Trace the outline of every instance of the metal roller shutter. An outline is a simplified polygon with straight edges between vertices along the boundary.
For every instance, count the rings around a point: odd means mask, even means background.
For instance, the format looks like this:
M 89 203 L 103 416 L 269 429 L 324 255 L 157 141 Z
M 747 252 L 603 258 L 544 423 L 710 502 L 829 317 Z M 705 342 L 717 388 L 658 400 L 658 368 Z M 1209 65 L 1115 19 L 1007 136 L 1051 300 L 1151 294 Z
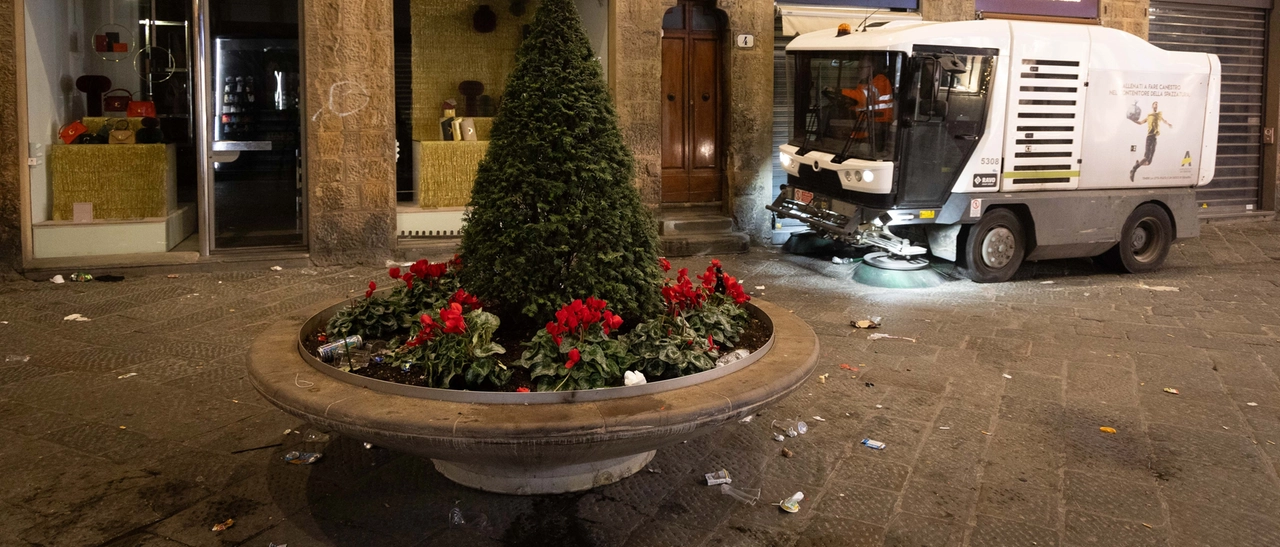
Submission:
M 1197 199 L 1209 206 L 1201 211 L 1201 217 L 1233 217 L 1250 215 L 1260 207 L 1262 175 L 1262 148 L 1261 137 L 1264 103 L 1264 68 L 1266 64 L 1266 10 L 1220 6 L 1199 6 L 1154 0 L 1150 4 L 1149 42 L 1167 50 L 1217 53 L 1223 66 L 1222 96 L 1216 177 L 1210 184 L 1197 190 Z
M 772 134 L 773 140 L 773 184 L 771 201 L 777 197 L 781 185 L 786 183 L 787 174 L 781 167 L 776 150 L 789 140 L 792 129 L 794 101 L 787 76 L 786 57 L 786 47 L 794 37 L 784 35 L 782 19 L 779 15 L 775 20 L 774 65 L 774 90 Z

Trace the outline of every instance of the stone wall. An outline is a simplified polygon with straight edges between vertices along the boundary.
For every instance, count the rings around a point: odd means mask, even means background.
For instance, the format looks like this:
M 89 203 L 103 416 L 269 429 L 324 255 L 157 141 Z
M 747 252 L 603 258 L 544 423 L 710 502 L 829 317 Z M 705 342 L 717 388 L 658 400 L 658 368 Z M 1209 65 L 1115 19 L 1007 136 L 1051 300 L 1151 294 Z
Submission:
M 305 83 L 307 174 L 311 258 L 318 264 L 379 263 L 392 256 L 396 243 L 395 159 L 392 0 L 309 0 L 304 3 Z
M 772 111 L 774 9 L 771 3 L 758 0 L 720 0 L 716 7 L 727 15 L 724 62 L 726 119 L 724 136 L 728 207 L 739 227 L 757 238 L 767 237 L 770 227 L 764 206 L 769 194 L 772 150 L 771 137 Z M 617 3 L 613 52 L 614 89 L 624 138 L 633 149 L 637 160 L 637 184 L 646 203 L 656 206 L 661 202 L 661 81 L 662 76 L 661 17 L 676 0 L 628 0 Z M 743 49 L 733 46 L 733 36 L 754 34 L 754 48 Z
M 1148 30 L 1147 10 L 1150 4 L 1150 0 L 1100 0 L 1100 18 L 1103 25 L 1112 28 L 1120 29 L 1146 39 Z M 923 18 L 928 21 L 953 21 L 973 19 L 976 15 L 975 0 L 921 0 L 920 11 Z
M 1102 0 L 1100 8 L 1100 15 L 1102 23 L 1105 27 L 1120 29 L 1145 39 L 1147 38 L 1149 26 L 1148 11 L 1150 0 Z
M 21 267 L 22 256 L 20 170 L 27 167 L 19 165 L 19 147 L 24 145 L 17 130 L 18 108 L 26 106 L 18 104 L 18 96 L 16 65 L 17 55 L 14 38 L 17 24 L 23 24 L 15 19 L 15 10 L 13 0 L 0 0 L 0 47 L 0 128 L 5 128 L 0 134 L 0 277 Z

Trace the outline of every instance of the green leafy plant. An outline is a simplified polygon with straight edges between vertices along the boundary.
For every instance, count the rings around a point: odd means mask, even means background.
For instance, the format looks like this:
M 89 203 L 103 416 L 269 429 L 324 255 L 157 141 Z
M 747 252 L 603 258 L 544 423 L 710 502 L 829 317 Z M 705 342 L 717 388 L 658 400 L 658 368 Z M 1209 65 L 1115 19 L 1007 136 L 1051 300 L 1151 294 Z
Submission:
M 325 328 L 329 336 L 343 336 L 358 335 L 367 340 L 378 339 L 390 340 L 396 336 L 408 334 L 415 324 L 416 319 L 424 312 L 439 309 L 461 291 L 458 274 L 461 269 L 461 258 L 456 256 L 451 260 L 434 264 L 425 259 L 417 261 L 404 272 L 399 266 L 389 268 L 388 273 L 391 278 L 402 283 L 384 295 L 375 295 L 376 282 L 370 281 L 364 300 L 356 300 L 333 316 Z
M 741 306 L 751 299 L 734 277 L 724 274 L 721 262 L 717 259 L 713 259 L 705 272 L 698 276 L 701 285 L 694 285 L 689 277 L 687 267 L 679 270 L 674 281 L 670 279 L 665 280 L 661 293 L 667 308 L 667 316 L 683 318 L 694 332 L 700 337 L 711 336 L 714 345 L 735 346 L 749 319 L 746 310 Z M 670 263 L 665 258 L 659 260 L 664 271 L 671 271 Z
M 354 300 L 350 305 L 337 312 L 326 325 L 326 333 L 331 337 L 344 337 L 352 335 L 358 335 L 367 340 L 392 338 L 401 328 L 401 316 L 404 312 L 404 296 L 393 293 L 385 296 L 375 296 L 376 284 L 371 281 L 363 299 Z
M 699 336 L 682 317 L 663 316 L 638 324 L 625 338 L 629 353 L 637 359 L 631 368 L 644 374 L 648 380 L 668 379 L 704 371 L 715 367 L 715 359 L 719 356 L 710 338 Z
M 637 358 L 633 369 L 642 372 L 648 379 L 666 379 L 700 372 L 714 368 L 721 347 L 734 347 L 748 324 L 748 313 L 741 305 L 750 300 L 734 277 L 723 274 L 720 260 L 713 260 L 706 272 L 698 277 L 702 283 L 696 286 L 689 277 L 687 268 L 679 269 L 675 279 L 666 279 L 661 292 L 668 313 L 640 324 L 625 337 L 630 353 Z M 664 271 L 671 271 L 671 264 L 663 257 L 659 262 Z
M 486 156 L 479 166 L 460 247 L 469 264 L 462 272 L 462 284 L 492 306 L 507 321 L 518 321 L 531 332 L 563 303 L 589 294 L 610 301 L 619 313 L 638 320 L 656 316 L 660 310 L 656 226 L 633 183 L 634 159 L 621 134 L 610 93 L 572 0 L 542 0 L 526 37 L 521 44 L 494 123 Z
M 494 356 L 505 353 L 505 349 L 491 339 L 501 323 L 497 316 L 479 309 L 464 312 L 464 304 L 454 300 L 437 312 L 420 314 L 412 336 L 403 344 L 391 351 L 390 365 L 419 373 L 427 386 L 442 388 L 456 387 L 460 383 L 469 388 L 478 388 L 488 385 L 499 388 L 509 381 L 513 371 Z
M 546 327 L 538 331 L 516 365 L 528 368 L 538 391 L 553 391 L 587 389 L 620 385 L 624 371 L 629 368 L 633 359 L 628 353 L 625 343 L 609 336 L 623 324 L 622 317 L 606 309 L 607 302 L 590 296 L 586 301 L 575 300 L 555 313 L 556 321 L 547 323 Z

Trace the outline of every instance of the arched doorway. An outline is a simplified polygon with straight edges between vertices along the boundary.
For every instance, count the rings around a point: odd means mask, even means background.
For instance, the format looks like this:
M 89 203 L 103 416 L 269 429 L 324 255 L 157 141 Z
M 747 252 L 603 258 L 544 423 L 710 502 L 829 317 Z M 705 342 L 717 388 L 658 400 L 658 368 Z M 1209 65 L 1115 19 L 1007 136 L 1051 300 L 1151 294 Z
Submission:
M 721 113 L 721 37 L 724 24 L 721 12 L 715 9 L 713 1 L 681 0 L 664 14 L 662 46 L 662 203 L 705 203 L 721 201 L 723 175 Z

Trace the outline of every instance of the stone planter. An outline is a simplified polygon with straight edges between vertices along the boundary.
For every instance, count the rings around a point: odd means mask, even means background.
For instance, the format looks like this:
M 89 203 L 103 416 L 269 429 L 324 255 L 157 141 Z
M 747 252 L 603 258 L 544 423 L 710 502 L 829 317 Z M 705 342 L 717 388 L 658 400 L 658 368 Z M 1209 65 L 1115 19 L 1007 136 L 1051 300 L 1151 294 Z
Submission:
M 320 428 L 381 446 L 430 458 L 441 473 L 458 483 L 486 491 L 514 494 L 542 494 L 578 491 L 615 482 L 643 468 L 659 448 L 687 440 L 759 411 L 797 389 L 816 367 L 818 340 L 811 328 L 792 314 L 766 302 L 755 301 L 750 312 L 774 329 L 769 343 L 742 361 L 704 373 L 637 386 L 550 393 L 507 393 L 458 391 L 402 385 L 350 374 L 315 360 L 301 348 L 301 339 L 347 303 L 305 310 L 270 327 L 255 340 L 250 352 L 249 376 L 254 387 L 273 405 Z

